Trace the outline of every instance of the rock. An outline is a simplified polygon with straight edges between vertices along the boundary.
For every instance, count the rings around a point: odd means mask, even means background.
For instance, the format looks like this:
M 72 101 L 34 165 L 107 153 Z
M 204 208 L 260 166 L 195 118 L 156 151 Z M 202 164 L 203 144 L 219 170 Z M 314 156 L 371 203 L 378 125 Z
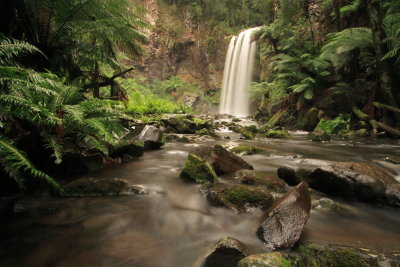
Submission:
M 308 175 L 307 179 L 311 187 L 322 192 L 329 194 L 336 195 L 348 198 L 356 198 L 365 201 L 373 201 L 379 199 L 393 206 L 400 206 L 400 194 L 396 188 L 398 188 L 399 184 L 395 179 L 384 170 L 378 167 L 364 163 L 348 162 L 342 162 L 331 165 L 325 166 L 318 168 Z
M 146 125 L 145 127 L 138 137 L 138 141 L 139 140 L 144 142 L 144 148 L 145 150 L 149 150 L 158 149 L 165 144 L 165 138 L 162 131 L 156 127 L 151 125 Z
M 322 130 L 318 130 L 311 133 L 310 134 L 311 138 L 312 136 L 312 141 L 317 142 L 326 142 L 331 140 L 331 136 L 324 131 Z
M 318 124 L 320 120 L 319 114 L 319 110 L 316 108 L 312 108 L 308 110 L 306 116 L 306 122 L 303 128 L 306 131 L 311 131 L 315 129 Z
M 215 138 L 219 138 L 221 137 L 214 132 L 208 129 L 204 128 L 198 131 L 196 131 L 196 135 L 203 136 L 210 136 Z
M 226 174 L 233 173 L 241 169 L 254 169 L 251 165 L 233 153 L 227 150 L 220 145 L 216 145 L 213 147 L 201 147 L 196 149 L 193 153 L 207 160 L 216 172 L 218 174 Z
M 291 137 L 291 135 L 285 130 L 269 130 L 266 132 L 266 136 L 267 138 L 280 139 L 286 139 Z
M 312 208 L 317 210 L 334 211 L 341 211 L 346 209 L 340 204 L 339 203 L 327 198 L 322 198 L 316 201 L 312 204 Z
M 280 166 L 277 171 L 278 177 L 284 180 L 288 185 L 293 186 L 297 185 L 298 184 L 307 177 L 307 175 L 311 173 L 313 171 L 301 168 L 295 168 L 285 165 L 284 166 Z
M 252 155 L 257 153 L 261 151 L 263 151 L 262 150 L 254 146 L 240 145 L 239 146 L 232 148 L 231 151 L 237 154 L 248 155 Z
M 360 129 L 356 131 L 347 131 L 349 130 L 341 131 L 340 132 L 339 131 L 340 137 L 347 139 L 351 139 L 349 140 L 355 139 L 368 137 L 369 133 L 368 130 L 364 129 Z
M 110 157 L 113 158 L 123 158 L 125 154 L 135 158 L 143 156 L 144 152 L 144 146 L 145 146 L 143 141 L 133 141 L 121 140 L 118 144 L 116 148 L 110 153 Z
M 250 254 L 247 246 L 238 240 L 230 237 L 228 237 L 220 240 L 209 255 L 206 258 L 204 265 L 204 267 L 228 267 L 237 266 L 238 262 Z
M 68 183 L 64 186 L 65 196 L 87 196 L 110 195 L 122 195 L 135 193 L 136 194 L 143 194 L 145 193 L 144 189 L 138 186 L 133 186 L 128 184 L 125 180 L 117 178 L 94 178 L 89 177 L 85 178 L 81 178 Z
M 249 140 L 253 140 L 254 138 L 254 134 L 249 131 L 245 130 L 242 129 L 240 133 L 241 133 L 241 139 Z
M 318 266 L 347 267 L 371 267 L 364 258 L 364 257 L 357 253 L 353 250 L 348 248 L 332 247 L 316 244 L 310 243 L 312 244 L 301 245 L 298 250 L 300 251 L 299 255 L 296 259 L 296 266 L 301 267 Z M 376 263 L 371 266 L 377 266 Z
M 62 177 L 71 177 L 85 174 L 86 173 L 94 172 L 103 169 L 103 158 L 102 154 L 98 153 L 84 156 L 85 155 L 79 155 L 67 153 L 63 157 L 63 161 L 57 168 L 57 176 Z
M 225 207 L 236 211 L 243 212 L 250 212 L 257 208 L 264 210 L 268 209 L 273 203 L 274 199 L 270 191 L 263 187 L 258 186 L 254 186 L 238 185 L 231 186 L 224 184 L 218 184 L 211 187 L 208 191 L 207 198 L 209 202 L 212 206 L 221 207 Z
M 182 171 L 180 175 L 181 178 L 192 180 L 198 183 L 204 183 L 206 182 L 215 183 L 219 180 L 215 172 L 211 166 L 205 160 L 200 157 L 193 154 L 189 154 L 188 158 Z
M 272 191 L 273 191 L 281 193 L 286 191 L 286 185 L 284 181 L 278 178 L 273 177 L 260 174 L 259 174 L 253 170 L 240 170 L 235 173 L 236 178 L 238 178 L 240 182 L 240 183 L 248 185 L 256 185 L 263 186 Z
M 258 229 L 257 234 L 266 244 L 271 249 L 285 249 L 290 248 L 297 242 L 310 215 L 311 205 L 311 199 L 307 184 L 306 182 L 302 182 L 286 194 L 281 198 L 264 214 L 263 221 Z
M 204 120 L 198 118 L 194 118 L 191 116 L 177 116 L 166 119 L 163 119 L 162 121 L 166 127 L 171 129 L 175 132 L 177 133 L 188 134 L 194 134 L 199 130 L 203 129 L 203 128 L 211 130 L 212 129 L 212 125 L 208 122 Z
M 282 254 L 283 253 L 276 252 L 275 253 L 271 253 L 257 254 L 249 256 L 243 259 L 239 262 L 237 266 L 240 267 L 283 267 L 287 266 L 287 267 L 291 266 L 290 261 L 285 258 Z
M 396 165 L 400 165 L 400 157 L 398 156 L 387 156 L 389 157 L 385 157 L 384 160 L 385 161 Z

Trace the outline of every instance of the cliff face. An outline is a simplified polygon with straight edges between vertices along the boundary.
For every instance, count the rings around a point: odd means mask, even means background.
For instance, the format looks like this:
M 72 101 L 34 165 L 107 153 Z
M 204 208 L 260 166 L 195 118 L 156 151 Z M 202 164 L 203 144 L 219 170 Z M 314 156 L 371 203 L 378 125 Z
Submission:
M 138 75 L 145 76 L 150 80 L 158 79 L 162 80 L 167 79 L 172 76 L 177 76 L 187 82 L 191 82 L 197 84 L 206 90 L 213 90 L 221 87 L 222 73 L 225 59 L 225 55 L 229 40 L 225 40 L 223 35 L 210 28 L 205 20 L 200 23 L 194 22 L 190 14 L 184 8 L 173 5 L 167 4 L 163 1 L 155 0 L 146 0 L 137 2 L 149 11 L 146 15 L 146 19 L 151 26 L 147 33 L 149 37 L 149 45 L 145 48 L 146 54 L 142 59 Z

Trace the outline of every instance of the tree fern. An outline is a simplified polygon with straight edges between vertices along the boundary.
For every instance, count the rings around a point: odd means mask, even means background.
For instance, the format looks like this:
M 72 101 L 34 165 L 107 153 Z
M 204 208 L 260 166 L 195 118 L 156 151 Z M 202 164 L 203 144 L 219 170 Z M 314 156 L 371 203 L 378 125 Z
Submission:
M 35 178 L 42 179 L 60 192 L 62 192 L 60 185 L 51 177 L 43 172 L 37 169 L 29 160 L 26 156 L 24 152 L 16 148 L 13 141 L 7 138 L 0 134 L 0 163 L 3 167 L 6 172 L 13 178 L 22 189 L 24 188 L 24 173 L 28 173 Z
M 42 53 L 39 49 L 32 45 L 26 42 L 17 40 L 10 38 L 8 38 L 0 34 L 0 65 L 6 65 L 10 66 L 12 65 L 16 65 L 16 61 L 23 56 L 30 55 L 34 53 L 38 53 L 42 54 Z

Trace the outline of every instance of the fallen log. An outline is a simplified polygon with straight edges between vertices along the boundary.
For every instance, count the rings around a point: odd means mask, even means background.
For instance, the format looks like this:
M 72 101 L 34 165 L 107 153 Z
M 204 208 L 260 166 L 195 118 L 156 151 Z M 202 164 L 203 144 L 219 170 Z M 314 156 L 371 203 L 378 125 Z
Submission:
M 384 104 L 377 102 L 373 102 L 373 106 L 379 109 L 382 109 L 390 111 L 397 113 L 400 113 L 400 109 L 399 108 Z
M 387 125 L 377 121 L 371 118 L 366 114 L 356 107 L 353 107 L 353 112 L 359 119 L 364 121 L 368 121 L 371 126 L 372 126 L 373 130 L 373 136 L 376 136 L 377 134 L 377 129 L 380 128 L 390 133 L 395 135 L 400 136 L 400 130 L 398 130 Z

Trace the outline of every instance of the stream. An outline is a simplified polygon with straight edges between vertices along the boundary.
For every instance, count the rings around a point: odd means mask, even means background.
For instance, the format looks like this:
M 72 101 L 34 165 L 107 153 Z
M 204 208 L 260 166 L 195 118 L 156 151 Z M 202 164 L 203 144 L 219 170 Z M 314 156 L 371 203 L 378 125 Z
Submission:
M 224 133 L 220 135 L 230 135 L 233 139 L 216 141 L 206 140 L 188 144 L 178 143 L 168 143 L 160 150 L 147 152 L 140 159 L 117 166 L 111 166 L 89 176 L 106 178 L 115 177 L 126 179 L 130 184 L 143 186 L 150 194 L 129 196 L 48 199 L 49 205 L 58 207 L 56 211 L 32 216 L 16 216 L 1 219 L 2 223 L 0 231 L 1 237 L 0 266 L 86 266 L 193 267 L 201 265 L 210 247 L 221 238 L 229 236 L 237 239 L 248 245 L 254 253 L 267 251 L 263 244 L 255 235 L 261 213 L 247 214 L 238 214 L 230 210 L 209 206 L 205 197 L 199 190 L 199 185 L 184 182 L 179 178 L 179 174 L 190 151 L 200 144 L 212 145 L 217 143 L 226 144 L 235 144 L 244 143 L 264 148 L 264 153 L 242 157 L 258 171 L 276 175 L 276 168 L 284 164 L 303 167 L 319 166 L 336 161 L 356 161 L 367 162 L 381 166 L 390 172 L 399 180 L 400 174 L 400 166 L 383 161 L 384 157 L 400 155 L 400 146 L 396 141 L 384 140 L 372 140 L 354 141 L 334 140 L 328 143 L 313 143 L 305 133 L 295 131 L 293 139 L 285 140 L 262 139 L 251 141 L 240 140 L 238 135 L 233 133 Z M 300 240 L 400 252 L 400 214 L 399 210 L 333 198 L 347 208 L 345 211 L 335 212 L 312 210 L 310 218 Z M 232 176 L 219 177 L 224 182 L 235 183 Z M 313 199 L 319 197 L 313 193 Z

